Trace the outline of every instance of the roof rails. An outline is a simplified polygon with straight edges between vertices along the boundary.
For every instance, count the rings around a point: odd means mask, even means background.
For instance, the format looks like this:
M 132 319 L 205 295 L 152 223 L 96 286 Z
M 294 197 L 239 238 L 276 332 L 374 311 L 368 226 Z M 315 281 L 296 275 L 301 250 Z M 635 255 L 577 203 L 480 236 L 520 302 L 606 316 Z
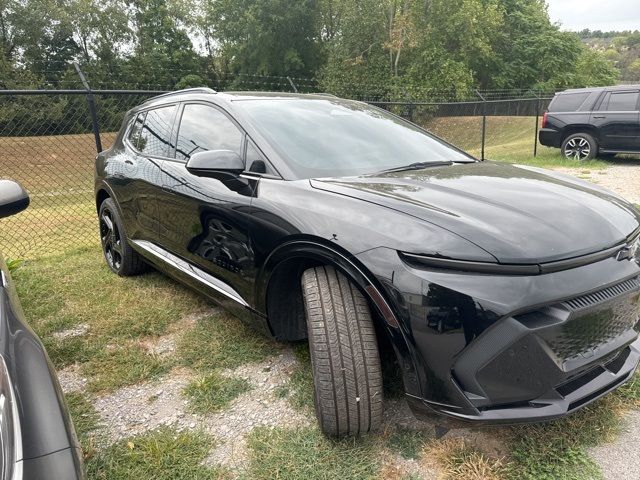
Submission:
M 215 94 L 218 92 L 208 87 L 193 87 L 195 88 L 190 88 L 174 91 L 168 92 L 151 98 L 146 101 L 154 100 L 156 99 L 174 95 L 188 93 L 202 93 Z

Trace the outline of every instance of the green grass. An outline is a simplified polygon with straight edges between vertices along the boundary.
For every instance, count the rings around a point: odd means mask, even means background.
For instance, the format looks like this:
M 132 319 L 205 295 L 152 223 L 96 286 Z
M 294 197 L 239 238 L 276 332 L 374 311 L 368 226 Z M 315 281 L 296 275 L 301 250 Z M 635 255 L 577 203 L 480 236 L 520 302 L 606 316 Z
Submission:
M 276 428 L 277 429 L 261 428 L 255 429 L 248 435 L 248 444 L 251 450 L 249 466 L 244 478 L 254 480 L 268 479 L 313 480 L 348 479 L 352 480 L 377 479 L 380 466 L 380 455 L 373 438 L 355 439 L 336 441 L 327 439 L 315 428 L 288 429 Z
M 100 350 L 97 354 L 81 365 L 82 372 L 88 379 L 87 387 L 90 392 L 101 393 L 115 390 L 122 387 L 154 379 L 168 372 L 170 368 L 170 363 L 154 355 L 149 354 L 139 346 L 128 345 Z
M 191 410 L 197 413 L 213 413 L 221 410 L 225 408 L 237 397 L 251 390 L 251 386 L 247 380 L 240 378 L 231 378 L 223 376 L 214 371 L 213 373 L 199 378 L 191 382 L 185 389 L 185 394 L 189 399 L 189 403 Z
M 422 430 L 399 429 L 391 433 L 387 441 L 388 448 L 393 452 L 397 453 L 406 459 L 418 459 L 427 441 L 433 438 L 430 433 Z
M 599 467 L 588 456 L 587 449 L 615 436 L 619 431 L 621 424 L 621 408 L 625 402 L 620 393 L 616 393 L 563 419 L 545 424 L 538 424 L 513 427 L 509 433 L 510 461 L 508 468 L 508 477 L 512 479 L 533 480 L 551 480 L 555 479 L 578 480 L 589 478 L 601 478 Z
M 487 127 L 485 153 L 486 159 L 510 163 L 517 163 L 546 168 L 555 168 L 559 167 L 599 169 L 607 168 L 612 163 L 599 160 L 583 162 L 568 160 L 561 156 L 559 150 L 538 145 L 537 156 L 534 157 L 534 149 L 535 117 L 496 117 L 488 116 L 487 121 Z M 481 139 L 482 117 L 439 117 L 426 122 L 426 128 L 455 145 L 478 157 L 481 153 Z
M 294 353 L 298 361 L 296 367 L 291 376 L 288 386 L 288 395 L 290 404 L 297 409 L 312 414 L 314 410 L 314 394 L 313 377 L 310 360 L 309 345 L 306 343 L 295 345 Z
M 73 392 L 65 395 L 66 403 L 74 423 L 75 431 L 81 444 L 86 445 L 89 443 L 91 434 L 97 430 L 99 426 L 99 416 L 88 397 L 81 393 Z
M 87 463 L 88 477 L 93 480 L 131 479 L 140 480 L 207 480 L 229 478 L 227 473 L 222 470 L 210 469 L 200 464 L 212 447 L 213 439 L 202 433 L 180 432 L 164 427 L 143 435 L 131 437 L 112 445 L 92 458 Z
M 12 273 L 27 319 L 42 339 L 55 366 L 59 368 L 79 362 L 82 374 L 89 378 L 89 389 L 94 392 L 106 391 L 153 378 L 167 371 L 170 366 L 167 362 L 148 354 L 140 342 L 166 333 L 170 325 L 180 320 L 184 315 L 206 309 L 207 301 L 159 273 L 149 273 L 138 277 L 122 278 L 115 275 L 105 266 L 99 248 L 83 248 L 61 255 L 24 262 Z M 88 332 L 84 335 L 62 339 L 55 338 L 52 334 L 80 324 L 88 325 Z
M 262 361 L 269 356 L 277 354 L 282 349 L 280 345 L 261 334 L 250 329 L 234 317 L 225 313 L 200 319 L 194 328 L 184 334 L 178 345 L 178 352 L 184 365 L 203 372 L 207 372 L 221 368 L 234 368 L 247 363 Z

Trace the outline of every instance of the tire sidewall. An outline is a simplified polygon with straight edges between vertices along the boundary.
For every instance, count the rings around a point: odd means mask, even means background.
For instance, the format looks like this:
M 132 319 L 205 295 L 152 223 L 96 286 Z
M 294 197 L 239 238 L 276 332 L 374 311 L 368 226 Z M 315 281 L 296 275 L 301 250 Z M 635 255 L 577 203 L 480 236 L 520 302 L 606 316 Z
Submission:
M 111 214 L 112 220 L 116 225 L 118 229 L 118 234 L 121 243 L 124 247 L 126 241 L 124 237 L 124 232 L 120 218 L 120 216 L 114 201 L 110 198 L 107 198 L 101 203 L 98 215 L 100 223 L 100 218 L 105 210 L 108 210 Z M 108 260 L 104 246 L 104 243 L 101 237 L 101 246 L 104 259 L 110 270 L 119 275 L 121 275 L 124 267 L 124 257 L 120 263 L 120 267 L 117 269 L 112 266 Z

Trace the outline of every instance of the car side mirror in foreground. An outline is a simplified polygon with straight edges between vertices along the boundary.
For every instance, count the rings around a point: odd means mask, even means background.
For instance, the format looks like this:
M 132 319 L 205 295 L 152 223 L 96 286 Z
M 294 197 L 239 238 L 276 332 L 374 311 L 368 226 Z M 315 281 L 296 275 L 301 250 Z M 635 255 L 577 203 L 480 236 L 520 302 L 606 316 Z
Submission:
M 211 150 L 196 153 L 191 156 L 186 165 L 186 169 L 192 174 L 198 176 L 215 178 L 219 180 L 224 181 L 237 177 L 244 171 L 245 167 L 241 157 L 237 153 L 230 150 Z
M 20 184 L 14 181 L 4 179 L 0 181 L 0 218 L 7 217 L 18 213 L 24 210 L 28 207 L 30 202 L 29 195 Z

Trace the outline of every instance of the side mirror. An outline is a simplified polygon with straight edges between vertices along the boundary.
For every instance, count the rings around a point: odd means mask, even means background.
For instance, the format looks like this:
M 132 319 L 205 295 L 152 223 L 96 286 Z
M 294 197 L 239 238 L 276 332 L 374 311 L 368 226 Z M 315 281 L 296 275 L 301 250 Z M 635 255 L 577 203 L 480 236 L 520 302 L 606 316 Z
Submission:
M 0 218 L 7 217 L 18 213 L 24 210 L 28 207 L 30 202 L 29 195 L 19 183 L 11 180 L 0 180 Z
M 245 168 L 244 163 L 239 155 L 235 152 L 228 150 L 212 150 L 195 153 L 191 156 L 186 165 L 186 169 L 194 175 L 198 176 L 215 178 L 222 181 L 237 178 L 239 174 L 243 172 Z

